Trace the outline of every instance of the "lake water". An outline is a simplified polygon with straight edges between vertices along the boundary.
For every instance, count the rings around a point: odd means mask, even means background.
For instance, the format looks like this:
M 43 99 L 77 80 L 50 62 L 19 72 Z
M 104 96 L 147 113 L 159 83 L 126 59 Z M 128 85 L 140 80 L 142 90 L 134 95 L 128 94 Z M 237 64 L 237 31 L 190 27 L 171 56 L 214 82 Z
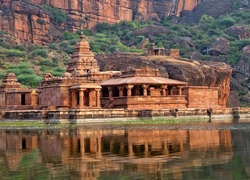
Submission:
M 199 179 L 223 179 L 227 180 L 236 179 L 250 179 L 250 123 L 221 124 L 203 123 L 196 124 L 152 125 L 87 125 L 69 128 L 61 129 L 33 130 L 28 128 L 21 130 L 6 129 L 0 130 L 0 179 L 61 179 L 101 179 L 113 180 L 152 179 L 183 179 L 188 180 Z

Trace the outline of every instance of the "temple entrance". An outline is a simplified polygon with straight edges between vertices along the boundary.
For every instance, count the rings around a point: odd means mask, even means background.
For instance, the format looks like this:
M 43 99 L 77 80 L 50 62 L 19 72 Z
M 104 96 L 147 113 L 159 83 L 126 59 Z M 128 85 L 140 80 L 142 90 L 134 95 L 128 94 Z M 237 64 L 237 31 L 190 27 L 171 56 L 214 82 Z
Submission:
M 84 91 L 84 106 L 89 106 L 89 91 Z
M 26 103 L 25 94 L 21 94 L 21 105 L 26 105 Z
M 100 94 L 101 88 L 100 86 L 96 86 L 87 88 L 84 86 L 79 85 L 75 85 L 70 88 L 71 90 L 71 99 L 72 103 L 71 104 L 71 108 L 77 108 L 82 109 L 91 107 L 95 107 L 100 108 Z

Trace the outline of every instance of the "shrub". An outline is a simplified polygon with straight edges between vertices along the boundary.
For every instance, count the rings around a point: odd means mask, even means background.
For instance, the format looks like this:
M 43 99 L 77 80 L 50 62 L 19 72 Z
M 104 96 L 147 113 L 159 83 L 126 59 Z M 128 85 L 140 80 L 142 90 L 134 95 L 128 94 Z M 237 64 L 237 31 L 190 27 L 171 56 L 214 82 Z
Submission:
M 45 22 L 46 21 L 40 18 L 38 18 L 37 21 L 38 24 L 43 25 Z
M 226 17 L 224 18 L 219 21 L 219 25 L 224 28 L 226 28 L 232 26 L 236 23 L 235 19 L 234 19 L 230 17 Z
M 18 81 L 22 84 L 30 87 L 37 87 L 41 81 L 42 79 L 43 78 L 33 74 L 22 74 L 18 76 L 17 77 Z
M 53 65 L 53 64 L 50 60 L 46 59 L 42 59 L 39 61 L 39 65 L 43 66 L 52 67 Z
M 21 45 L 18 45 L 14 46 L 14 48 L 21 51 L 25 51 L 27 49 L 23 46 Z
M 205 14 L 203 15 L 202 15 L 199 21 L 199 23 L 203 24 L 208 23 L 212 23 L 214 20 L 215 19 L 211 16 L 209 16 Z
M 19 50 L 15 49 L 9 49 L 11 50 L 7 50 L 6 55 L 7 53 L 7 57 L 25 57 L 25 53 Z
M 54 50 L 58 50 L 59 49 L 57 44 L 55 43 L 51 43 L 49 46 L 50 49 Z
M 44 58 L 47 58 L 48 57 L 48 53 L 46 49 L 36 49 L 32 52 L 32 56 L 40 56 Z
M 79 35 L 76 33 L 64 32 L 63 35 L 63 40 L 70 40 L 75 39 L 79 39 Z
M 250 40 L 248 39 L 242 39 L 244 40 L 240 40 L 232 41 L 231 43 L 231 47 L 235 47 L 239 50 L 240 50 L 244 47 L 248 45 L 250 45 Z
M 59 9 L 58 8 L 46 5 L 43 5 L 44 8 L 51 12 L 52 16 L 52 20 L 59 24 L 61 24 L 65 22 L 66 22 L 67 15 Z

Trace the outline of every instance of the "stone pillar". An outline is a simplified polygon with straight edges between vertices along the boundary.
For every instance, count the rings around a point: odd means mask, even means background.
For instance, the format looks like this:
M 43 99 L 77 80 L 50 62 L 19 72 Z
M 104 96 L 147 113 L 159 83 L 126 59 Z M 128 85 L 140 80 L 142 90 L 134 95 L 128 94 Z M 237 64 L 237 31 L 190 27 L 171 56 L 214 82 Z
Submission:
M 71 107 L 74 108 L 75 108 L 77 103 L 76 102 L 76 95 L 75 91 L 71 91 Z
M 128 147 L 129 145 L 128 151 L 129 149 L 129 157 L 133 157 L 134 156 L 133 147 L 133 146 L 130 142 L 129 144 Z
M 79 107 L 82 108 L 84 107 L 84 91 L 86 90 L 81 89 L 79 92 Z
M 133 85 L 128 85 L 126 86 L 127 92 L 127 96 L 130 97 L 132 96 L 132 92 L 131 91 L 133 87 Z
M 93 97 L 92 95 L 94 94 L 92 92 L 94 91 L 91 89 L 89 89 L 89 107 L 92 107 L 93 105 L 92 101 Z
M 80 149 L 82 157 L 86 156 L 85 155 L 85 140 L 84 136 L 80 136 L 81 147 L 81 151 Z
M 100 107 L 101 106 L 100 103 L 100 89 L 96 89 L 96 107 Z
M 183 86 L 177 86 L 178 88 L 178 95 L 182 95 L 182 92 Z
M 120 145 L 120 153 L 119 151 L 120 155 L 124 155 L 125 146 L 123 142 L 121 142 Z
M 113 100 L 113 87 L 108 87 L 109 93 L 109 99 L 112 100 Z
M 155 88 L 156 87 L 152 87 L 148 88 L 150 89 L 150 96 L 155 96 L 155 92 L 154 94 L 155 90 L 154 92 Z
M 149 155 L 149 150 L 148 146 L 149 148 L 148 143 L 147 141 L 144 145 L 145 147 L 145 157 L 148 157 Z
M 173 87 L 170 87 L 169 90 L 169 95 L 173 95 Z
M 150 85 L 144 85 L 142 86 L 143 90 L 143 96 L 147 96 L 147 90 L 149 86 Z
M 167 85 L 163 85 L 161 86 L 162 90 L 162 96 L 166 96 L 167 94 L 166 89 L 167 91 Z
M 102 157 L 102 150 L 101 152 L 102 147 L 101 140 L 101 136 L 98 136 L 97 139 L 97 151 L 96 155 L 98 158 Z
M 124 87 L 122 86 L 120 87 L 118 87 L 119 93 L 119 97 L 123 97 L 123 93 Z

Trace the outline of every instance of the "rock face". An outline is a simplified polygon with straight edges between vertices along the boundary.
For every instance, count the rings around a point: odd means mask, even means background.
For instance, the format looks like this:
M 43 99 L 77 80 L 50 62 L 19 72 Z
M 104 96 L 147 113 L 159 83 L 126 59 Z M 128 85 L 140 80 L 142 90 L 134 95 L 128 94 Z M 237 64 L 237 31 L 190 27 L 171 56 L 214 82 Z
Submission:
M 201 16 L 204 14 L 214 17 L 219 17 L 220 15 L 224 15 L 232 11 L 232 7 L 234 2 L 237 2 L 237 0 L 222 0 L 218 1 L 212 0 L 203 0 L 201 4 L 191 12 L 186 13 L 181 19 L 179 22 L 181 23 L 192 24 L 198 23 Z
M 120 54 L 116 54 L 118 53 L 110 55 L 100 55 L 96 57 L 101 70 L 105 71 L 110 70 L 124 70 L 127 68 L 139 68 L 147 66 L 154 68 L 158 68 L 161 74 L 172 79 L 188 82 L 189 85 L 194 86 L 200 86 L 219 87 L 219 104 L 225 107 L 228 96 L 230 92 L 230 79 L 232 72 L 230 67 L 224 63 L 217 62 L 203 61 L 195 61 L 184 59 L 175 59 L 168 56 L 144 56 L 136 54 L 127 53 Z
M 229 35 L 232 36 L 240 40 L 243 39 L 248 39 L 250 36 L 250 30 L 249 32 L 248 27 L 244 26 L 233 26 L 228 28 L 224 31 Z
M 226 54 L 230 47 L 230 41 L 225 38 L 221 37 L 219 37 L 215 39 L 214 40 L 209 46 L 208 49 L 208 53 L 213 56 L 218 56 L 224 54 Z
M 171 1 L 167 0 L 103 0 L 90 1 L 78 0 L 60 0 L 62 1 L 54 0 L 0 0 L 0 30 L 7 32 L 22 42 L 28 42 L 41 44 L 45 44 L 54 40 L 60 35 L 62 31 L 76 31 L 80 29 L 91 29 L 98 22 L 118 23 L 122 20 L 130 21 L 134 19 L 144 21 L 151 19 L 160 21 L 159 20 L 163 17 L 174 15 L 178 17 L 183 10 L 188 11 L 192 11 L 203 0 L 175 0 Z M 67 18 L 66 22 L 59 24 L 54 22 L 52 16 L 54 15 L 46 9 L 44 5 L 58 8 L 62 11 L 67 14 Z

